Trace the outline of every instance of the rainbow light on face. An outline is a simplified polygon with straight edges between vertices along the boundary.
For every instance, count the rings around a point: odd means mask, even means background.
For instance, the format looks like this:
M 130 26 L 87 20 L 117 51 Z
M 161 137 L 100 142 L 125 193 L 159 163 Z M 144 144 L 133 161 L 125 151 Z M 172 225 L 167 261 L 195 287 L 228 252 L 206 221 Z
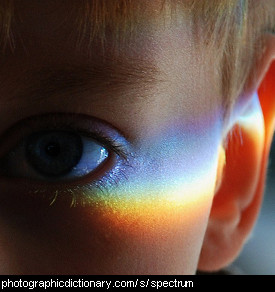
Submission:
M 157 231 L 156 228 L 163 229 L 163 225 L 169 226 L 181 224 L 183 219 L 187 222 L 189 217 L 193 217 L 199 210 L 204 213 L 209 206 L 215 185 L 209 183 L 205 177 L 200 180 L 189 184 L 180 183 L 167 185 L 162 187 L 144 185 L 128 191 L 122 189 L 114 192 L 110 198 L 94 198 L 94 203 L 98 206 L 100 210 L 104 210 L 104 217 L 107 218 L 117 225 L 123 224 L 123 228 L 127 227 L 128 231 L 136 231 L 142 229 L 146 229 L 151 231 Z
M 218 156 L 221 139 L 220 125 L 216 123 L 210 123 L 202 120 L 194 124 L 175 124 L 165 127 L 166 131 L 156 133 L 136 151 L 136 155 L 130 163 L 132 166 L 124 179 L 114 186 L 110 186 L 107 193 L 90 194 L 88 189 L 82 193 L 89 198 L 90 202 L 98 211 L 104 222 L 109 222 L 104 226 L 110 226 L 123 232 L 134 234 L 160 234 L 166 230 L 179 230 L 183 228 L 191 228 L 200 222 L 206 222 L 209 214 L 215 189 L 218 163 Z M 264 135 L 263 117 L 257 95 L 255 94 L 250 105 L 241 112 L 237 111 L 231 122 L 231 126 L 238 123 L 244 131 L 250 131 L 249 135 L 261 148 Z M 251 133 L 251 124 L 255 125 Z
M 110 187 L 107 194 L 103 193 L 90 196 L 89 190 L 83 192 L 84 196 L 89 197 L 89 204 L 95 206 L 104 219 L 110 222 L 111 226 L 130 232 L 138 233 L 143 232 L 160 232 L 173 226 L 185 226 L 189 220 L 193 222 L 208 215 L 214 191 L 216 178 L 218 145 L 217 134 L 217 128 L 213 127 L 209 130 L 204 128 L 193 130 L 193 124 L 188 129 L 180 127 L 175 130 L 170 130 L 157 136 L 152 136 L 151 141 L 139 148 L 132 162 L 133 168 L 128 169 L 127 177 L 119 182 L 116 186 Z

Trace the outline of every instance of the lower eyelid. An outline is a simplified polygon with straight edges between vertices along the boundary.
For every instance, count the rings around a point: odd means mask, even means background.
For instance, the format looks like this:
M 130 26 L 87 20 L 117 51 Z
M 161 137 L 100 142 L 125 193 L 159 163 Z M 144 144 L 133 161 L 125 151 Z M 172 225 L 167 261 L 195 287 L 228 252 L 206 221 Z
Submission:
M 126 166 L 123 161 L 117 161 L 116 167 L 110 169 L 106 172 L 102 171 L 101 176 L 100 174 L 96 177 L 92 177 L 89 175 L 80 180 L 67 182 L 65 180 L 63 183 L 57 182 L 49 183 L 22 178 L 16 178 L 0 177 L 0 186 L 4 186 L 0 189 L 5 190 L 0 196 L 4 195 L 4 193 L 9 194 L 2 198 L 4 201 L 11 193 L 14 198 L 19 197 L 27 199 L 43 200 L 48 205 L 52 205 L 59 202 L 64 206 L 72 207 L 73 206 L 87 206 L 92 207 L 99 202 L 106 202 L 112 195 L 112 189 L 117 187 L 117 186 L 121 181 L 127 179 L 126 171 L 130 165 Z M 111 159 L 116 160 L 116 157 Z

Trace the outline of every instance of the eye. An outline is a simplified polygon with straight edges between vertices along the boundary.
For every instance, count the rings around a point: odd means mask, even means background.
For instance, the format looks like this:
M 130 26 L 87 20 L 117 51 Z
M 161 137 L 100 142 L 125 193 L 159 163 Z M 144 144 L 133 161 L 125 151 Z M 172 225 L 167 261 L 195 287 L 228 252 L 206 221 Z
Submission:
M 46 132 L 39 132 L 31 135 L 25 143 L 24 151 L 27 163 L 29 165 L 40 174 L 49 177 L 60 177 L 72 172 L 75 167 L 76 169 L 83 155 L 83 143 L 81 138 L 79 135 L 72 133 L 57 131 L 48 131 Z M 15 154 L 12 159 L 18 159 Z
M 40 131 L 32 134 L 21 142 L 4 159 L 4 165 L 9 174 L 15 176 L 28 177 L 33 179 L 64 180 L 79 178 L 84 176 L 96 170 L 109 156 L 107 149 L 92 139 L 83 136 L 77 133 L 65 131 Z
M 24 165 L 29 166 L 40 175 L 50 178 L 57 179 L 64 177 L 69 178 L 81 177 L 86 175 L 93 171 L 107 159 L 108 155 L 108 150 L 93 140 L 82 136 L 77 133 L 61 131 L 43 131 L 31 135 L 26 140 L 23 147 L 25 159 Z M 13 158 L 11 162 L 13 164 L 14 160 L 20 160 L 20 153 L 13 152 Z
M 15 137 L 17 135 L 22 136 L 12 149 L 6 152 L 0 161 L 0 173 L 7 177 L 27 178 L 32 180 L 50 182 L 58 182 L 76 180 L 97 172 L 98 170 L 102 170 L 114 156 L 119 156 L 122 152 L 110 136 L 114 136 L 114 131 L 109 131 L 109 137 L 106 133 L 106 126 L 102 125 L 97 121 L 90 126 L 86 119 L 83 126 L 75 125 L 72 121 L 68 121 L 62 117 L 60 118 L 50 118 L 50 122 L 42 119 L 37 123 L 34 121 L 16 129 L 11 135 Z

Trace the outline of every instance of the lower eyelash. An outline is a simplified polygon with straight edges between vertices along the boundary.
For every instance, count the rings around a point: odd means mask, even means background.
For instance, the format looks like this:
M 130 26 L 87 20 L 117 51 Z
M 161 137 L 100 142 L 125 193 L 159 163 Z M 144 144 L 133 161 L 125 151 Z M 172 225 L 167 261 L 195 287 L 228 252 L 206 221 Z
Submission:
M 82 206 L 88 206 L 94 204 L 96 200 L 103 201 L 108 201 L 108 198 L 111 198 L 113 194 L 112 195 L 112 190 L 118 188 L 122 181 L 127 182 L 129 178 L 128 174 L 127 176 L 127 171 L 130 166 L 125 167 L 125 165 L 124 164 L 124 169 L 120 169 L 120 170 L 110 175 L 108 175 L 108 178 L 104 178 L 94 182 L 90 185 L 88 187 L 84 187 L 83 195 L 82 195 L 80 199 L 79 196 L 74 196 L 74 197 L 71 203 L 75 207 L 78 203 Z M 96 189 L 96 195 L 94 195 L 95 191 Z
M 132 166 L 123 164 L 123 169 L 119 169 L 115 172 L 105 175 L 108 177 L 104 177 L 85 186 L 76 186 L 68 188 L 64 190 L 55 189 L 50 197 L 46 189 L 34 190 L 30 191 L 31 195 L 39 195 L 48 200 L 50 206 L 55 205 L 59 199 L 65 199 L 69 206 L 70 207 L 75 207 L 79 206 L 83 207 L 87 207 L 91 206 L 96 207 L 99 202 L 104 202 L 108 201 L 108 198 L 111 198 L 112 194 L 111 190 L 117 188 L 122 181 L 124 182 L 128 180 L 127 169 Z

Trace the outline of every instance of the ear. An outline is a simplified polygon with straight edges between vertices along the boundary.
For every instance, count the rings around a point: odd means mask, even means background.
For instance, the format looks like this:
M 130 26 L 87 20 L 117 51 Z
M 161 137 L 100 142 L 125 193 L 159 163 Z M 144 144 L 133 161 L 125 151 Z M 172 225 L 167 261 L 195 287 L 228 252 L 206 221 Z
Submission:
M 242 102 L 242 108 L 237 109 L 232 126 L 227 136 L 227 144 L 222 146 L 219 156 L 219 160 L 217 174 L 217 186 L 214 198 L 200 258 L 198 265 L 198 269 L 204 271 L 214 271 L 223 268 L 235 259 L 248 237 L 255 223 L 261 204 L 264 187 L 270 147 L 274 130 L 275 112 L 275 87 L 274 83 L 275 69 L 275 62 L 271 65 L 275 57 L 275 36 L 267 36 L 267 46 L 264 54 L 255 71 L 256 77 L 250 85 L 249 90 L 250 97 L 246 99 L 245 105 Z

